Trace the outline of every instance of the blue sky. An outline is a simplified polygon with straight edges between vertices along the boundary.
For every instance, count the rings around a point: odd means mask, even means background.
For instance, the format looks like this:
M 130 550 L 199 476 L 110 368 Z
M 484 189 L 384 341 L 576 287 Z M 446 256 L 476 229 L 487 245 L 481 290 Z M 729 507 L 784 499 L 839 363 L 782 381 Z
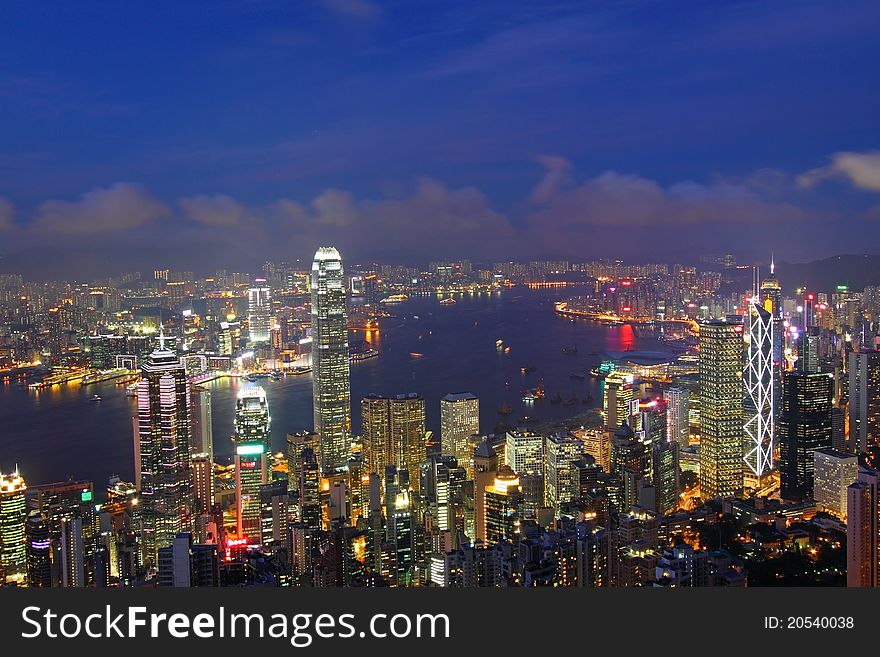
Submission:
M 0 253 L 40 246 L 115 248 L 166 243 L 227 245 L 244 259 L 307 257 L 319 243 L 335 243 L 353 258 L 598 256 L 684 258 L 703 252 L 733 250 L 754 258 L 771 248 L 792 261 L 850 251 L 877 251 L 880 241 L 880 3 L 871 1 L 735 2 L 494 2 L 346 0 L 220 0 L 216 2 L 8 2 L 3 9 L 4 36 L 0 46 Z

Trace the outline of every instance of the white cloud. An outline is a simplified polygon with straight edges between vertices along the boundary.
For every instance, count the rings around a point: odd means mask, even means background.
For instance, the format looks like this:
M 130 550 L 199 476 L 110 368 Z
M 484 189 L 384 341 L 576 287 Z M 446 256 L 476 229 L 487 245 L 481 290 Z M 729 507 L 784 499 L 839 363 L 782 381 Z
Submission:
M 832 155 L 830 164 L 809 171 L 798 177 L 798 182 L 801 186 L 809 188 L 825 180 L 836 178 L 845 178 L 856 188 L 872 191 L 880 191 L 880 151 L 869 151 L 865 152 L 839 152 Z
M 529 220 L 531 228 L 560 233 L 592 227 L 632 227 L 754 223 L 803 219 L 810 215 L 790 203 L 769 201 L 759 193 L 745 185 L 722 182 L 707 184 L 685 181 L 665 187 L 656 181 L 637 175 L 607 171 L 576 185 L 558 161 L 545 161 L 546 173 L 533 191 L 531 198 L 534 208 Z
M 170 215 L 171 211 L 166 205 L 151 194 L 140 184 L 118 182 L 107 188 L 93 190 L 84 194 L 77 201 L 65 201 L 51 200 L 43 202 L 37 209 L 33 222 L 33 230 L 42 233 L 53 233 L 61 235 L 80 235 L 123 231 L 139 227 Z
M 198 195 L 179 199 L 178 204 L 188 217 L 200 223 L 217 226 L 234 226 L 240 224 L 245 215 L 246 210 L 244 205 L 227 195 L 218 194 L 216 195 Z

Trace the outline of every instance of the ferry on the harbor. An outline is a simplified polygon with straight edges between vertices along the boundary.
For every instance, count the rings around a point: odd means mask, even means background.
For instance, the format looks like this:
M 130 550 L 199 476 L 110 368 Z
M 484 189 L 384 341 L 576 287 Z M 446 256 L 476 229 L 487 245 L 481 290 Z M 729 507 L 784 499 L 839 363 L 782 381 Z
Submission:
M 380 303 L 387 304 L 391 304 L 403 302 L 408 300 L 409 296 L 405 294 L 392 294 L 382 299 Z
M 442 305 L 452 305 L 456 303 L 455 299 L 451 297 L 450 297 L 442 299 L 439 303 Z
M 126 368 L 115 368 L 107 370 L 99 371 L 94 373 L 88 374 L 82 378 L 81 385 L 88 385 L 97 383 L 107 381 L 129 375 L 130 371 Z

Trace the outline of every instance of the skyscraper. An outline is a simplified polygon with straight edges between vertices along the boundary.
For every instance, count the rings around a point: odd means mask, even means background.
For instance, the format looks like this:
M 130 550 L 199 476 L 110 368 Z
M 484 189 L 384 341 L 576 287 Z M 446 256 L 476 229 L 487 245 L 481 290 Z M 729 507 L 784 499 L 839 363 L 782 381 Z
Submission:
M 143 523 L 143 545 L 144 559 L 147 564 L 155 564 L 158 549 L 169 544 L 178 533 L 191 530 L 191 514 L 193 503 L 192 481 L 190 469 L 191 457 L 191 405 L 190 392 L 185 370 L 176 353 L 166 348 L 164 337 L 160 336 L 160 346 L 149 354 L 143 366 L 137 399 L 138 409 L 139 467 L 141 486 L 141 508 Z
M 621 423 L 627 422 L 634 431 L 638 429 L 632 421 L 631 404 L 637 397 L 633 384 L 633 375 L 614 371 L 607 375 L 603 383 L 603 415 L 606 427 L 619 427 Z
M 248 291 L 248 315 L 249 335 L 251 343 L 264 343 L 269 342 L 271 326 L 271 294 L 266 279 L 255 279 L 255 284 Z
M 443 454 L 455 456 L 459 464 L 466 468 L 470 476 L 472 472 L 472 459 L 473 449 L 471 443 L 471 437 L 479 433 L 479 400 L 474 394 L 467 392 L 449 394 L 443 397 L 440 402 L 441 450 Z
M 201 454 L 205 456 L 212 462 L 214 458 L 212 423 L 211 392 L 207 388 L 195 387 L 191 391 L 193 404 L 192 439 L 192 451 L 194 455 Z
M 320 453 L 322 470 L 326 472 L 346 468 L 350 455 L 350 361 L 347 322 L 345 281 L 342 259 L 334 247 L 320 247 L 315 254 L 311 276 L 311 305 L 314 427 L 320 438 L 321 446 Z
M 544 469 L 544 439 L 541 434 L 526 430 L 514 430 L 506 432 L 505 447 L 505 463 L 518 475 L 534 474 L 543 475 Z
M 774 333 L 776 326 L 773 315 L 761 302 L 758 294 L 756 270 L 756 283 L 753 296 L 749 302 L 746 323 L 747 350 L 743 380 L 745 389 L 743 430 L 745 435 L 744 456 L 745 463 L 754 475 L 761 477 L 773 468 L 775 405 L 774 348 Z
M 856 455 L 829 448 L 817 449 L 813 454 L 814 460 L 814 481 L 813 498 L 819 508 L 840 518 L 845 522 L 847 521 L 847 487 L 856 481 L 858 472 L 858 459 Z
M 492 485 L 486 488 L 485 495 L 485 515 L 486 539 L 489 544 L 493 545 L 504 540 L 513 540 L 520 531 L 520 508 L 522 504 L 522 496 L 519 477 L 510 467 L 505 465 L 500 468 L 495 477 Z
M 760 300 L 765 310 L 771 314 L 773 323 L 772 340 L 773 380 L 774 378 L 773 397 L 774 408 L 778 409 L 781 405 L 782 384 L 781 379 L 784 356 L 784 336 L 785 336 L 781 286 L 775 274 L 775 261 L 771 254 L 770 275 L 761 282 L 760 293 Z
M 25 493 L 27 486 L 17 469 L 10 474 L 0 474 L 0 582 L 18 581 L 25 575 L 27 563 L 27 557 L 25 533 L 26 511 Z
M 371 394 L 361 401 L 362 419 L 362 436 L 367 472 L 383 473 L 387 465 L 394 465 L 398 471 L 408 471 L 410 485 L 418 486 L 420 467 L 426 460 L 425 402 L 422 397 L 414 393 L 389 397 Z
M 667 403 L 667 440 L 677 442 L 680 448 L 686 448 L 689 444 L 689 393 L 685 388 L 673 387 L 666 390 L 664 397 Z
M 27 516 L 25 529 L 27 548 L 27 586 L 47 588 L 52 586 L 51 565 L 51 542 L 48 525 L 38 510 L 32 510 Z
M 254 544 L 259 544 L 261 539 L 260 506 L 260 487 L 268 482 L 269 471 L 268 464 L 268 457 L 270 450 L 270 416 L 265 390 L 259 386 L 244 386 L 238 393 L 235 418 L 235 450 L 237 531 L 239 538 L 245 538 Z
M 743 488 L 743 460 L 742 456 L 743 436 L 742 412 L 743 408 L 742 362 L 743 350 L 742 324 L 720 321 L 709 321 L 700 324 L 700 357 L 699 361 L 701 432 L 700 475 L 701 495 L 703 499 L 735 497 Z
M 814 450 L 832 447 L 832 404 L 834 383 L 831 374 L 813 374 L 793 371 L 784 373 L 783 382 L 782 408 L 779 419 L 780 465 L 780 493 L 783 499 L 800 500 L 812 494 L 814 485 Z
M 484 441 L 475 448 L 473 457 L 474 467 L 474 513 L 475 517 L 474 540 L 480 540 L 484 542 L 487 540 L 486 530 L 485 497 L 487 488 L 493 483 L 498 470 L 498 458 L 495 451 L 488 442 Z
M 880 351 L 872 349 L 863 349 L 859 351 L 850 353 L 848 359 L 849 387 L 849 441 L 851 449 L 860 452 L 866 451 L 869 445 L 877 442 L 880 437 Z
M 877 493 L 880 488 L 880 472 L 872 468 L 860 467 L 856 481 L 847 488 L 847 587 L 880 587 L 880 552 L 878 552 L 878 522 L 880 522 L 880 500 Z

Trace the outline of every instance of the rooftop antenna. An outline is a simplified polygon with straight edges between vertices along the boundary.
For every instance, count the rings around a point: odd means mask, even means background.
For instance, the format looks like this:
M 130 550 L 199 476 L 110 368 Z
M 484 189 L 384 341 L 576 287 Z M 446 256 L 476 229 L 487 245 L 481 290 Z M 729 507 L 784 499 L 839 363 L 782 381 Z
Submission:
M 165 344 L 164 327 L 161 319 L 161 315 L 160 315 L 159 338 L 159 349 L 163 352 L 165 349 Z
M 770 271 L 771 277 L 774 276 L 775 270 L 775 264 L 774 255 L 772 251 L 771 250 L 771 254 Z

